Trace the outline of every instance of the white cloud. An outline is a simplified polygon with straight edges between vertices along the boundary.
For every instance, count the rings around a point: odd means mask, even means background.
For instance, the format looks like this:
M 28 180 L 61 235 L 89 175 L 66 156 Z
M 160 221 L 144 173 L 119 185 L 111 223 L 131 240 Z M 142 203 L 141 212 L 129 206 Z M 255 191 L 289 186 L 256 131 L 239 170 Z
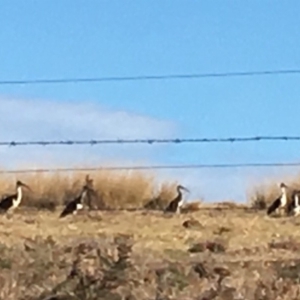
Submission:
M 0 98 L 0 141 L 54 140 L 72 139 L 77 140 L 104 139 L 165 138 L 177 137 L 177 127 L 170 122 L 128 112 L 109 110 L 94 102 L 62 102 L 46 100 L 32 100 Z M 84 167 L 98 166 L 106 164 L 115 165 L 155 164 L 169 153 L 170 149 L 167 145 L 136 145 L 130 144 L 126 145 L 72 146 L 52 146 L 0 147 L 0 168 L 23 168 L 72 167 L 77 166 Z M 271 178 L 277 181 L 291 173 L 291 169 L 279 169 L 227 169 L 175 170 L 155 171 L 158 180 L 165 178 L 175 180 L 188 187 L 192 191 L 187 199 L 198 199 L 203 197 L 205 201 L 217 201 L 228 200 L 245 201 L 247 192 L 254 185 L 260 182 Z
M 124 111 L 111 111 L 103 107 L 99 104 L 91 102 L 65 102 L 38 100 L 28 100 L 0 99 L 0 114 L 5 117 L 1 125 L 8 129 L 3 132 L 4 138 L 11 139 L 19 138 L 24 139 L 32 138 L 46 139 L 69 138 L 73 139 L 98 137 L 103 138 L 150 138 L 154 136 L 165 137 L 169 137 L 174 131 L 174 125 L 169 122 L 148 117 Z
M 103 139 L 114 139 L 159 138 L 170 138 L 175 134 L 176 128 L 174 124 L 170 122 L 128 112 L 109 110 L 94 102 L 64 102 L 40 100 L 8 99 L 0 99 L 0 114 L 1 118 L 0 141 L 55 140 L 63 140 L 67 139 L 80 140 Z M 130 145 L 102 145 L 98 146 L 62 146 L 58 147 L 44 146 L 9 147 L 0 147 L 1 156 L 0 163 L 1 167 L 36 166 L 49 166 L 58 165 L 62 166 L 83 165 L 92 165 L 110 161 L 132 161 L 147 160 L 153 158 L 157 149 L 164 149 L 164 146 Z

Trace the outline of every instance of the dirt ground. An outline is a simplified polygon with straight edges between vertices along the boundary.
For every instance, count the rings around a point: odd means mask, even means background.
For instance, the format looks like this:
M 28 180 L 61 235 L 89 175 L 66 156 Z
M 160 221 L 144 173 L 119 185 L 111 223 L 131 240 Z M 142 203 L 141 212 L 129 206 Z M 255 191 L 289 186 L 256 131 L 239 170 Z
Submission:
M 1 238 L 0 251 L 0 299 L 7 299 L 185 299 L 245 299 L 249 300 L 300 299 L 300 219 L 283 217 L 273 218 L 267 217 L 264 211 L 253 211 L 240 208 L 222 209 L 211 206 L 197 212 L 175 215 L 170 215 L 155 211 L 139 211 L 131 212 L 124 210 L 83 212 L 75 216 L 69 216 L 64 219 L 58 219 L 59 209 L 54 212 L 32 210 L 21 208 L 12 215 L 0 215 L 0 234 Z

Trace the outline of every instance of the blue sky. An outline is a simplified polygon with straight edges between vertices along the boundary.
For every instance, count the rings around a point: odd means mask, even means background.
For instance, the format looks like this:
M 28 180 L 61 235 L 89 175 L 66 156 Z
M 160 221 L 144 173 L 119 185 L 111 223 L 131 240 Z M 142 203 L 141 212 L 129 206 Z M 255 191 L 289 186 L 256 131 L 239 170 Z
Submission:
M 76 77 L 99 77 L 248 71 L 300 68 L 300 21 L 299 17 L 300 1 L 185 1 L 181 0 L 123 1 L 78 1 L 74 0 L 54 1 L 26 1 L 2 0 L 0 12 L 0 80 L 37 79 Z M 299 135 L 300 122 L 299 75 L 182 80 L 51 85 L 0 85 L 0 99 L 1 140 L 51 139 L 72 138 L 78 139 L 113 138 L 218 137 L 264 135 Z M 299 142 L 261 142 L 238 144 L 192 144 L 161 146 L 92 147 L 60 148 L 56 147 L 30 148 L 0 149 L 1 157 L 0 164 L 4 167 L 57 165 L 64 166 L 92 165 L 105 163 L 126 164 L 150 163 L 163 164 L 266 162 L 300 161 Z M 208 200 L 233 198 L 237 200 L 244 200 L 247 186 L 264 178 L 280 178 L 298 170 L 270 169 L 254 170 L 186 170 L 163 172 L 189 186 L 194 192 L 193 197 L 202 196 Z

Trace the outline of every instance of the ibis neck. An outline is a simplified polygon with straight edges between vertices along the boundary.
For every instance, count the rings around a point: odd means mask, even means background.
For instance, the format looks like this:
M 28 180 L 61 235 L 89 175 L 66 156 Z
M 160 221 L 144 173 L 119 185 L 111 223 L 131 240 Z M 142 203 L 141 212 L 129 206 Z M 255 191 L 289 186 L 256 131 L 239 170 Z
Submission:
M 87 194 L 87 190 L 83 190 L 81 194 L 81 201 L 83 201 Z
M 22 196 L 22 188 L 20 185 L 17 189 L 17 198 L 16 202 L 18 203 L 21 202 Z
M 287 194 L 286 193 L 286 187 L 282 187 L 281 190 L 283 195 Z
M 182 191 L 181 191 L 180 187 L 177 187 L 178 196 L 179 194 L 181 196 L 182 195 Z

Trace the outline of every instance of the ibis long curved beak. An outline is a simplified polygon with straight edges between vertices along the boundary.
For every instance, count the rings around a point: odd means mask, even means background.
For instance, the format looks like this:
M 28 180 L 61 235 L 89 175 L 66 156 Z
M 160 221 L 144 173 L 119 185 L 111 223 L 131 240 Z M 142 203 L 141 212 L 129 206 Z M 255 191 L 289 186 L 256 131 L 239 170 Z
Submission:
M 180 188 L 189 193 L 190 193 L 189 189 L 185 188 L 187 187 L 181 186 L 180 187 Z
M 190 190 L 184 187 L 183 189 L 187 192 L 190 193 Z
M 21 182 L 20 185 L 26 188 L 30 191 L 32 192 L 32 190 L 29 186 L 24 183 Z

